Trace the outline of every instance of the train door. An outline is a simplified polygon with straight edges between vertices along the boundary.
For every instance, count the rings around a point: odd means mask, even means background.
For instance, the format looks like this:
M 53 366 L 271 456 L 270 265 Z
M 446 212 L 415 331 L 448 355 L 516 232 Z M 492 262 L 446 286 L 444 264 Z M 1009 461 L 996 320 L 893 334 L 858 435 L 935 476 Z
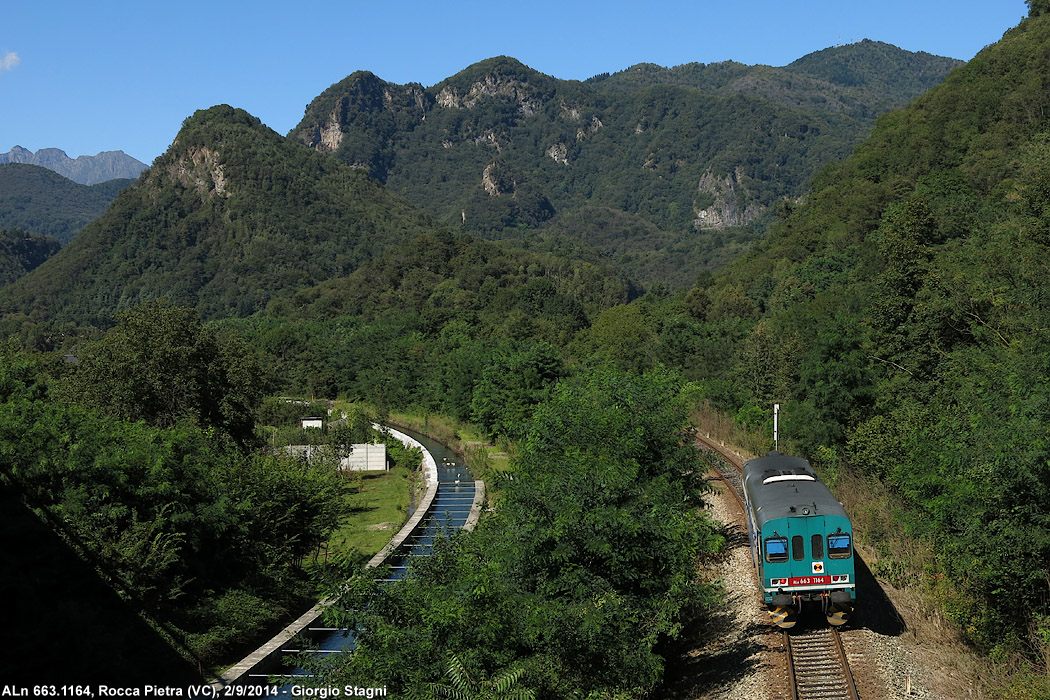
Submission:
M 789 578 L 789 586 L 794 587 L 819 586 L 825 585 L 827 581 L 825 569 L 825 545 L 824 540 L 825 518 L 818 516 L 788 518 Z

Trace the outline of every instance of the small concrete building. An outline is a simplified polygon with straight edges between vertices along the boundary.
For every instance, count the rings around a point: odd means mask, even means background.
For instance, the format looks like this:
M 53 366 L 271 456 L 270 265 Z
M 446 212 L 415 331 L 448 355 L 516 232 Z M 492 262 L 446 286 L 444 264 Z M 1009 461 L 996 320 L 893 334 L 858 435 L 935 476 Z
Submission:
M 305 429 L 308 428 L 312 428 L 323 429 L 323 417 L 305 417 L 301 419 L 301 428 Z

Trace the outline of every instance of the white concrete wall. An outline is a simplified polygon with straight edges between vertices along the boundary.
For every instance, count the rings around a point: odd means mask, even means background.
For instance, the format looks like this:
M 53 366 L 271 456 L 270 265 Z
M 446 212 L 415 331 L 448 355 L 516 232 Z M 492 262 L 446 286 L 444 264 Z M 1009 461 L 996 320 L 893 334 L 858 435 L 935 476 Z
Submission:
M 351 454 L 341 460 L 340 469 L 348 471 L 388 471 L 386 444 L 353 444 Z

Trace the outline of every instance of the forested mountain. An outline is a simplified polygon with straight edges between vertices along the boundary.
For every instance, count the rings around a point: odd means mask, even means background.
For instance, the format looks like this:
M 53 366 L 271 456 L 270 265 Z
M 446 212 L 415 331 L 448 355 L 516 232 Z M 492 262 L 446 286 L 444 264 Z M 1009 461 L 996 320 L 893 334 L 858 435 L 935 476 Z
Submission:
M 149 166 L 120 151 L 105 151 L 93 156 L 79 156 L 75 159 L 70 158 L 64 151 L 56 148 L 45 148 L 34 152 L 16 145 L 7 154 L 0 154 L 0 163 L 20 163 L 40 166 L 58 173 L 75 182 L 86 185 L 92 185 L 116 179 L 134 179 Z
M 608 220 L 628 222 L 634 217 L 659 230 L 677 252 L 673 261 L 666 252 L 654 280 L 686 286 L 706 263 L 720 256 L 689 252 L 718 248 L 714 231 L 750 225 L 779 200 L 798 197 L 819 165 L 844 157 L 869 129 L 876 113 L 902 104 L 942 78 L 957 62 L 867 42 L 828 50 L 783 69 L 723 64 L 666 69 L 644 66 L 585 83 L 554 79 L 505 56 L 482 61 L 431 87 L 390 84 L 367 72 L 354 73 L 313 100 L 291 138 L 359 167 L 449 224 L 489 237 L 516 236 L 549 222 L 556 234 L 573 236 L 615 261 L 618 257 L 576 225 L 557 225 L 559 218 L 587 205 L 631 214 Z M 904 68 L 923 74 L 923 79 L 901 80 L 887 76 Z M 653 258 L 644 248 L 619 255 L 636 253 Z
M 773 401 L 783 402 L 783 429 L 831 472 L 850 464 L 868 477 L 884 480 L 911 510 L 900 515 L 908 532 L 931 544 L 935 558 L 891 548 L 889 531 L 881 530 L 883 571 L 926 581 L 961 628 L 981 647 L 1017 652 L 1018 637 L 1045 650 L 1048 615 L 1045 572 L 1050 571 L 1050 447 L 1046 427 L 1050 419 L 1050 285 L 1047 266 L 1050 226 L 1050 15 L 1027 19 L 908 107 L 880 118 L 870 136 L 845 162 L 827 167 L 815 181 L 812 195 L 773 227 L 760 249 L 734 264 L 715 284 L 690 291 L 691 308 L 712 339 L 733 338 L 740 352 L 722 359 L 708 352 L 709 390 L 743 422 L 759 423 Z
M 489 431 L 516 435 L 537 397 L 544 394 L 547 383 L 561 374 L 562 350 L 601 310 L 620 306 L 639 294 L 630 282 L 597 265 L 575 261 L 567 257 L 513 250 L 463 234 L 439 230 L 405 242 L 345 277 L 329 280 L 271 304 L 264 318 L 229 319 L 223 324 L 236 329 L 271 359 L 292 391 L 321 395 L 366 396 L 383 406 L 419 405 L 464 420 L 477 420 Z
M 20 229 L 0 229 L 0 285 L 9 283 L 37 267 L 59 250 L 60 243 L 53 237 L 27 233 Z
M 0 164 L 0 227 L 19 228 L 38 234 L 53 236 L 63 244 L 68 243 L 82 228 L 102 214 L 120 191 L 134 181 L 129 179 L 115 179 L 92 185 L 79 184 L 42 166 L 17 163 Z
M 115 311 L 149 299 L 166 297 L 173 303 L 194 307 L 206 318 L 252 314 L 275 297 L 289 295 L 301 287 L 347 274 L 377 252 L 429 229 L 428 218 L 356 170 L 285 139 L 243 111 L 220 105 L 187 118 L 173 145 L 135 185 L 122 191 L 108 211 L 47 263 L 3 292 L 3 309 L 53 321 L 73 320 L 105 326 Z
M 651 64 L 639 64 L 620 72 L 595 76 L 585 82 L 603 91 L 638 92 L 656 84 L 688 86 L 718 95 L 745 94 L 763 98 L 790 107 L 796 107 L 819 113 L 842 113 L 860 119 L 872 119 L 880 113 L 899 107 L 941 82 L 947 73 L 964 62 L 921 52 L 908 52 L 888 44 L 865 39 L 858 43 L 829 48 L 809 54 L 783 67 L 749 66 L 732 61 L 710 64 L 693 63 L 667 68 Z

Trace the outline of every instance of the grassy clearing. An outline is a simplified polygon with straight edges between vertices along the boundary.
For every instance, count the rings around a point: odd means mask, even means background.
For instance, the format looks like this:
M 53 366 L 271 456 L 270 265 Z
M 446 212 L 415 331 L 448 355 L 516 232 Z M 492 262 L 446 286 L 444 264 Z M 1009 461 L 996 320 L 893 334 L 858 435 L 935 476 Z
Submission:
M 406 454 L 398 445 L 388 444 L 388 460 L 395 462 L 388 472 L 372 473 L 345 473 L 345 477 L 356 486 L 345 498 L 345 514 L 338 529 L 331 535 L 326 545 L 318 550 L 312 563 L 321 563 L 353 555 L 367 559 L 382 549 L 407 520 L 408 509 L 413 497 L 413 490 L 421 479 L 418 460 Z M 357 415 L 374 416 L 376 411 L 366 405 L 339 400 L 328 403 L 331 409 L 329 420 L 334 421 L 344 417 Z M 321 431 L 316 431 L 319 441 L 327 436 Z
M 370 557 L 382 549 L 405 522 L 410 501 L 411 487 L 417 473 L 407 466 L 396 465 L 387 472 L 368 474 L 347 475 L 352 479 L 359 479 L 358 489 L 346 497 L 346 515 L 330 538 L 327 547 L 327 557 L 341 557 L 354 552 Z M 323 561 L 326 555 L 323 550 L 319 556 Z
M 318 563 L 355 554 L 369 558 L 380 550 L 400 528 L 406 520 L 413 489 L 421 478 L 413 463 L 411 467 L 396 465 L 389 472 L 378 474 L 347 474 L 348 478 L 359 480 L 358 488 L 345 499 L 347 513 L 336 532 L 332 534 L 326 547 L 319 551 L 316 559 Z M 447 417 L 408 413 L 398 413 L 389 415 L 389 422 L 428 435 L 460 455 L 475 476 L 488 482 L 487 493 L 492 493 L 491 485 L 496 481 L 496 475 L 509 469 L 509 455 L 507 446 L 493 445 L 475 428 Z M 359 405 L 338 401 L 333 403 L 333 419 L 356 410 L 375 411 Z

